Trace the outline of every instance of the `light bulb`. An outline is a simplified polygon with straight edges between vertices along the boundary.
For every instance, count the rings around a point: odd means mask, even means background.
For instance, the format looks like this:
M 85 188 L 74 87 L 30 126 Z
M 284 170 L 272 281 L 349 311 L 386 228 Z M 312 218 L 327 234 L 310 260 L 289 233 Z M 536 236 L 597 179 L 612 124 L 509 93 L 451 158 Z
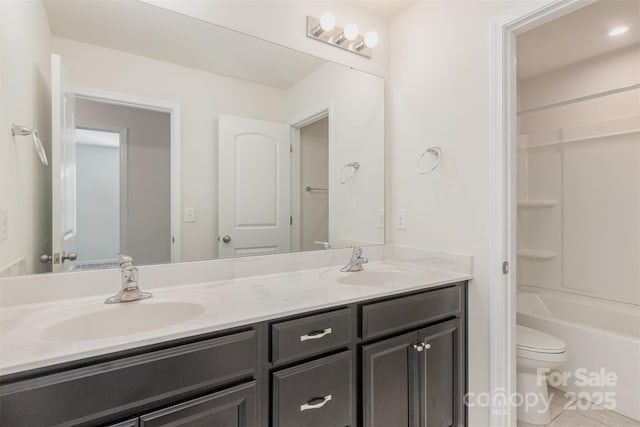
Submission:
M 320 18 L 320 24 L 321 28 L 325 31 L 332 31 L 335 27 L 336 23 L 336 19 L 335 16 L 330 13 L 324 13 Z
M 612 37 L 618 36 L 625 33 L 629 30 L 629 27 L 627 26 L 622 25 L 620 26 L 615 27 L 609 31 L 608 35 Z
M 379 37 L 377 32 L 373 31 L 368 31 L 364 36 L 364 42 L 366 46 L 370 48 L 374 48 L 378 44 L 379 40 Z
M 357 25 L 353 23 L 348 23 L 344 28 L 344 36 L 347 40 L 351 41 L 355 40 L 358 36 L 359 35 L 359 31 Z

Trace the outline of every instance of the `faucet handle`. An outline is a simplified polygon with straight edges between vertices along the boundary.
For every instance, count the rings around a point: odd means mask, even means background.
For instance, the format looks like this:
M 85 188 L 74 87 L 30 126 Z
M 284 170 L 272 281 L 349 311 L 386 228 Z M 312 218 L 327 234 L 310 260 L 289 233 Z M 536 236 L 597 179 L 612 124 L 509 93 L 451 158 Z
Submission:
M 119 256 L 119 263 L 120 267 L 125 267 L 132 266 L 133 264 L 133 259 L 132 257 L 127 255 L 122 254 L 120 255 Z

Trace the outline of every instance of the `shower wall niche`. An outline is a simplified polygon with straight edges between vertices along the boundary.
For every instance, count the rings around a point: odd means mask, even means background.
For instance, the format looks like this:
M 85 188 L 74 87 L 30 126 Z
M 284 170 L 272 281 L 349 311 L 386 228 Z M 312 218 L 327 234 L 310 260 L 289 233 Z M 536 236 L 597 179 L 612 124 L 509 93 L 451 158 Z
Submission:
M 640 305 L 640 43 L 635 45 L 523 80 L 519 81 L 518 154 L 518 243 L 518 284 Z

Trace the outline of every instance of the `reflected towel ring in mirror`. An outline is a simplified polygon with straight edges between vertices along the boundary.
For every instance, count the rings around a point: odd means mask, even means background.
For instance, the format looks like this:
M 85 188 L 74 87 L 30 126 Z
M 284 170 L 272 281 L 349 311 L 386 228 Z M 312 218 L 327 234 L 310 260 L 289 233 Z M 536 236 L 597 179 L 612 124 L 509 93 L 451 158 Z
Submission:
M 432 173 L 438 166 L 440 162 L 441 158 L 442 150 L 438 147 L 430 147 L 422 153 L 417 161 L 416 168 L 419 174 L 426 175 Z M 424 158 L 427 153 L 429 153 L 435 156 L 436 160 L 435 164 L 430 168 L 432 169 L 426 170 L 422 169 L 421 164 Z
M 351 180 L 355 173 L 360 167 L 360 166 L 359 162 L 353 162 L 345 164 L 341 167 L 338 173 L 337 177 L 340 184 L 345 184 L 349 181 Z M 346 168 L 350 168 L 350 174 L 344 179 L 342 178 L 343 174 L 343 172 Z
M 18 125 L 14 124 L 12 126 L 12 136 L 23 136 L 32 135 L 33 137 L 34 145 L 36 150 L 43 165 L 46 166 L 48 165 L 48 160 L 42 143 L 39 137 L 37 129 L 33 129 Z

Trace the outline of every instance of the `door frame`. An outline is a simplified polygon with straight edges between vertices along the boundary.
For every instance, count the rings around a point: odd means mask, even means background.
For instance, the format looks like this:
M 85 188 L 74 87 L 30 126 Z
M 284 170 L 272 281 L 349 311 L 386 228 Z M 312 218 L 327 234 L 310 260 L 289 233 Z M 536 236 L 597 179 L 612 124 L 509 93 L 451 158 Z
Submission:
M 169 113 L 170 117 L 170 196 L 171 203 L 170 214 L 170 223 L 172 240 L 170 244 L 171 252 L 171 262 L 178 262 L 182 261 L 181 223 L 181 104 L 169 101 L 156 99 L 86 87 L 74 87 L 73 91 L 77 99 L 83 99 L 117 105 Z
M 119 133 L 119 167 L 120 165 L 119 176 L 120 210 L 119 219 L 120 230 L 119 243 L 121 253 L 127 254 L 128 252 L 126 235 L 128 235 L 128 219 L 126 213 L 126 208 L 128 200 L 127 177 L 127 167 L 128 129 L 125 127 L 109 124 L 93 122 L 80 122 L 76 121 L 76 129 L 82 129 L 115 133 Z
M 328 215 L 328 241 L 333 242 L 333 221 L 331 195 L 334 169 L 332 160 L 332 150 L 333 132 L 332 117 L 334 117 L 333 110 L 333 104 L 322 105 L 306 112 L 298 115 L 290 122 L 291 130 L 291 151 L 292 149 L 290 172 L 291 170 L 291 215 L 293 223 L 291 229 L 291 252 L 299 252 L 301 244 L 300 239 L 301 200 L 300 193 L 301 189 L 300 180 L 301 176 L 300 167 L 300 131 L 304 127 L 326 118 L 328 122 L 328 136 L 327 140 L 328 148 Z
M 516 36 L 590 4 L 597 0 L 541 0 L 534 2 L 524 2 L 495 17 L 492 21 L 491 38 L 491 84 L 490 88 L 491 138 L 491 179 L 490 270 L 490 391 L 491 395 L 490 426 L 516 426 L 516 406 L 510 403 L 517 392 L 516 381 L 516 283 L 516 217 L 517 211 L 516 176 L 517 111 Z M 503 273 L 504 262 L 508 263 L 507 274 Z

